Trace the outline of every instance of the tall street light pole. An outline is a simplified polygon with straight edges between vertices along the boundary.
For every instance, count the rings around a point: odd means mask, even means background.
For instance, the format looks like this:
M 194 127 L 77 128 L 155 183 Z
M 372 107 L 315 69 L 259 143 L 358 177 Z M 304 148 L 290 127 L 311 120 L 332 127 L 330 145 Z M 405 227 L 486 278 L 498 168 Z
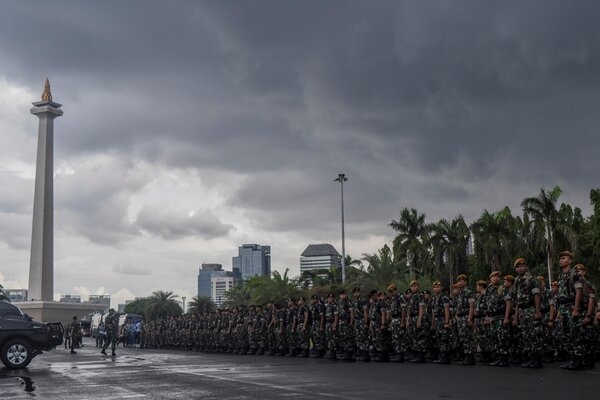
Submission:
M 343 183 L 349 179 L 345 177 L 345 174 L 339 174 L 338 177 L 334 181 L 340 182 L 341 186 L 341 214 L 342 236 L 342 283 L 345 284 L 346 278 L 345 252 L 345 239 L 344 216 L 344 200 Z

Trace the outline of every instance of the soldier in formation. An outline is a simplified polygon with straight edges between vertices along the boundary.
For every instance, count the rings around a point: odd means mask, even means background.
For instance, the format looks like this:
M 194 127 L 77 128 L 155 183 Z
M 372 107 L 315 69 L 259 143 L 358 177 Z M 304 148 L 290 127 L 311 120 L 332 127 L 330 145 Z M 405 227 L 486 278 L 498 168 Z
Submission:
M 561 272 L 549 291 L 545 285 L 544 278 L 530 274 L 525 258 L 515 259 L 512 274 L 503 275 L 501 271 L 492 271 L 488 281 L 477 281 L 473 292 L 467 285 L 467 275 L 460 274 L 448 292 L 440 281 L 434 281 L 431 292 L 421 289 L 418 281 L 412 281 L 406 293 L 400 293 L 394 284 L 387 286 L 387 293 L 372 291 L 365 298 L 359 288 L 353 288 L 351 300 L 344 290 L 328 294 L 324 300 L 314 294 L 307 305 L 304 298 L 288 299 L 287 305 L 270 303 L 264 306 L 240 306 L 205 314 L 187 314 L 177 317 L 143 322 L 140 348 L 163 348 L 239 354 L 321 357 L 334 360 L 381 361 L 424 363 L 429 358 L 438 364 L 449 364 L 453 361 L 466 366 L 486 363 L 493 366 L 506 367 L 513 363 L 525 368 L 541 368 L 544 363 L 562 359 L 569 361 L 561 367 L 570 370 L 593 368 L 600 351 L 600 305 L 595 289 L 587 278 L 585 266 L 579 264 L 572 267 L 573 255 L 567 251 L 560 253 Z M 107 336 L 112 330 L 112 319 L 106 318 Z M 103 351 L 113 340 L 109 337 Z

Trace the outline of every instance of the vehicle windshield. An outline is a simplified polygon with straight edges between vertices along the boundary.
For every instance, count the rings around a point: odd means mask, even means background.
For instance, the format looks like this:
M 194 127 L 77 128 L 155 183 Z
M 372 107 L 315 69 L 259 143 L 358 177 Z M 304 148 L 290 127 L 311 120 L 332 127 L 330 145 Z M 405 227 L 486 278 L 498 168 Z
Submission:
M 9 316 L 17 316 L 21 317 L 24 316 L 21 310 L 16 306 L 15 305 L 3 300 L 4 301 L 0 301 L 0 318 L 3 318 Z

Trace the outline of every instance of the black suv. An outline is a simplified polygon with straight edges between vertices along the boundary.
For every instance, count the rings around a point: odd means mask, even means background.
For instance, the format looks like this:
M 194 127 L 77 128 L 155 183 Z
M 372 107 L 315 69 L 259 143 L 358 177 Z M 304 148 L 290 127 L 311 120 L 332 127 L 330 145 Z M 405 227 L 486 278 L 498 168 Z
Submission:
M 24 315 L 18 307 L 5 301 L 0 301 L 0 358 L 5 365 L 11 369 L 16 369 L 25 368 L 31 361 L 33 357 L 45 351 L 51 350 L 62 343 L 64 330 L 62 324 L 58 323 L 45 323 L 33 321 L 31 317 Z

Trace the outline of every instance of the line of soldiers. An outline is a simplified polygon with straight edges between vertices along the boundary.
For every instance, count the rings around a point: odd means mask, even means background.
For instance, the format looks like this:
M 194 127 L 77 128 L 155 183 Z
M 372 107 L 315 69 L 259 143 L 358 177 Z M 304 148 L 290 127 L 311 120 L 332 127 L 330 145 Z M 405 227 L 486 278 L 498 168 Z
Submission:
M 418 281 L 413 281 L 406 293 L 401 294 L 393 283 L 387 287 L 388 294 L 372 290 L 366 298 L 358 287 L 352 291 L 352 300 L 342 289 L 336 297 L 330 293 L 324 301 L 313 295 L 309 305 L 303 297 L 288 300 L 287 307 L 270 303 L 265 306 L 235 307 L 201 315 L 195 314 L 143 322 L 140 348 L 166 348 L 242 354 L 299 356 L 361 361 L 382 361 L 424 363 L 429 356 L 437 364 L 450 364 L 453 360 L 462 365 L 476 365 L 476 353 L 479 362 L 502 367 L 517 363 L 529 368 L 541 368 L 544 362 L 559 360 L 570 361 L 561 367 L 572 370 L 594 367 L 594 361 L 600 354 L 600 303 L 581 263 L 572 268 L 573 256 L 569 251 L 560 252 L 559 264 L 562 270 L 549 291 L 542 276 L 532 276 L 524 259 L 519 257 L 514 263 L 515 276 L 495 271 L 490 274 L 490 281 L 477 281 L 475 293 L 467 287 L 467 275 L 458 275 L 448 294 L 439 280 L 433 283 L 433 293 L 420 290 Z

